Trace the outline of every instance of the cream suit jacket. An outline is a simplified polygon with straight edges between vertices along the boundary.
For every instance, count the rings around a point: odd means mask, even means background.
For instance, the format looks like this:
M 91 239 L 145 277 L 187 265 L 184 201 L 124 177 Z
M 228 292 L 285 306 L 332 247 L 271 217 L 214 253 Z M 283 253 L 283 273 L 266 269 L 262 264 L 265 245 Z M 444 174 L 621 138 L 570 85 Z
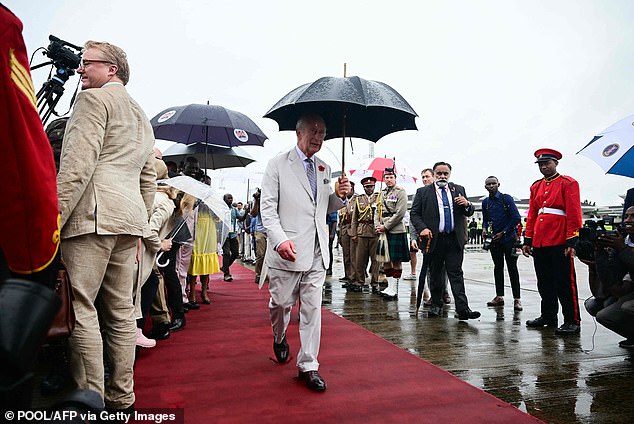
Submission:
M 328 230 L 326 224 L 326 214 L 340 209 L 344 204 L 333 191 L 330 184 L 330 167 L 318 158 L 314 156 L 317 185 L 317 202 L 313 203 L 312 192 L 303 163 L 295 148 L 279 155 L 269 161 L 262 181 L 261 204 L 261 218 L 267 232 L 268 239 L 265 260 L 269 268 L 298 272 L 308 271 L 313 263 L 316 237 L 317 237 L 325 270 L 329 264 Z M 282 259 L 275 250 L 279 244 L 289 239 L 293 242 L 297 251 L 295 263 Z
M 155 183 L 156 177 L 153 152 L 154 136 L 148 119 L 142 109 L 128 94 L 123 85 L 115 84 L 99 88 L 89 89 L 79 93 L 72 113 L 68 122 L 62 148 L 58 178 L 58 193 L 61 218 L 61 235 L 63 239 L 91 233 L 102 235 L 117 235 L 124 234 L 143 236 L 147 230 L 156 188 Z

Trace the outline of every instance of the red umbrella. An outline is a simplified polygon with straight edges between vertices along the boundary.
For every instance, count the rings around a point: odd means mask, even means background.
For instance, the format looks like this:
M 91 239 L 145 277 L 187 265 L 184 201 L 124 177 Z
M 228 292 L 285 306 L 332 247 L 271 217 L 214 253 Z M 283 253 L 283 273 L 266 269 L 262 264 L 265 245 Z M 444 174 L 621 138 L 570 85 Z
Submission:
M 369 158 L 365 160 L 355 169 L 350 169 L 350 178 L 356 181 L 360 181 L 362 178 L 369 177 L 375 177 L 379 183 L 383 181 L 383 173 L 385 169 L 394 167 L 395 160 L 391 158 Z M 416 183 L 417 179 L 416 177 L 409 175 L 402 169 L 396 166 L 397 184 L 410 183 Z

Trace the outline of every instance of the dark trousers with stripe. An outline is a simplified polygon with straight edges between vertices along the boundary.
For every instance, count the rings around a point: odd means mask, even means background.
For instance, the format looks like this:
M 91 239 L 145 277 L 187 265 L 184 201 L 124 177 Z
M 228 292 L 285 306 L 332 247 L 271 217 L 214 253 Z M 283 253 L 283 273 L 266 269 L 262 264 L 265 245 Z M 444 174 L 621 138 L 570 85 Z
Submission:
M 533 248 L 534 265 L 536 273 L 538 290 L 541 297 L 541 315 L 548 320 L 556 320 L 558 312 L 558 301 L 561 305 L 565 323 L 580 324 L 580 316 L 576 275 L 574 265 L 574 257 L 564 255 L 566 245 Z

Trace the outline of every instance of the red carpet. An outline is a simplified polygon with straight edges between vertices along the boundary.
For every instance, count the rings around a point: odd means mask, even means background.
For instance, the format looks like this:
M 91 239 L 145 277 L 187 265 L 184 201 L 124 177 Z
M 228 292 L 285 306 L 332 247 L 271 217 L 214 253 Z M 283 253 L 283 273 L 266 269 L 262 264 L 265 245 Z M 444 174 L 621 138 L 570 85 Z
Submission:
M 212 276 L 211 291 L 212 304 L 187 314 L 187 326 L 150 350 L 143 350 L 138 358 L 135 373 L 136 408 L 185 408 L 185 423 L 261 423 L 276 422 L 299 423 L 414 423 L 437 422 L 470 423 L 534 423 L 540 421 L 429 363 L 380 338 L 367 330 L 323 309 L 322 341 L 320 355 L 320 372 L 329 386 L 325 393 L 314 393 L 297 380 L 297 371 L 294 364 L 298 346 L 298 324 L 295 311 L 287 334 L 292 356 L 291 362 L 281 366 L 272 362 L 272 334 L 268 317 L 268 289 L 257 290 L 252 271 L 235 264 L 231 267 L 235 282 L 223 283 L 218 275 Z

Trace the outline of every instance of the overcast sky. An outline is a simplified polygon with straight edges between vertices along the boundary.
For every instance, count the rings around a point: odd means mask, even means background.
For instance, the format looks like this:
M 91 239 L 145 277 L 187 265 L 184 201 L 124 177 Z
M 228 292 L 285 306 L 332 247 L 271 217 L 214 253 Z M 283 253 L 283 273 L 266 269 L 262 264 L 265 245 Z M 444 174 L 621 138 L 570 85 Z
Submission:
M 386 136 L 374 145 L 376 156 L 394 157 L 416 173 L 438 160 L 453 164 L 452 180 L 465 186 L 468 196 L 485 195 L 484 180 L 489 175 L 499 176 L 502 191 L 526 199 L 531 183 L 541 177 L 532 154 L 537 148 L 552 147 L 564 153 L 557 170 L 580 181 L 581 197 L 605 206 L 622 202 L 618 196 L 634 185 L 630 178 L 607 175 L 587 157 L 574 154 L 599 132 L 634 111 L 634 24 L 634 3 L 629 0 L 499 1 L 379 1 L 323 0 L 310 2 L 285 0 L 201 1 L 129 1 L 111 0 L 106 3 L 74 0 L 2 1 L 22 20 L 28 53 L 48 45 L 49 33 L 79 46 L 89 39 L 112 42 L 127 51 L 131 68 L 129 91 L 151 117 L 169 106 L 209 102 L 245 113 L 257 123 L 269 138 L 264 147 L 249 149 L 261 161 L 215 178 L 221 189 L 237 190 L 235 175 L 249 175 L 252 188 L 267 159 L 295 144 L 294 133 L 278 131 L 276 122 L 262 117 L 287 91 L 323 76 L 343 76 L 343 64 L 347 62 L 347 75 L 385 82 L 400 92 L 418 114 L 418 131 L 406 131 Z M 341 140 L 327 141 L 319 155 L 335 169 L 340 168 Z M 351 167 L 369 153 L 368 141 L 354 140 L 354 155 L 347 146 L 346 169 Z M 33 71 L 36 90 L 48 79 L 48 68 Z M 63 100 L 68 101 L 75 89 L 76 78 L 67 83 Z M 44 57 L 37 54 L 33 64 L 42 62 Z

